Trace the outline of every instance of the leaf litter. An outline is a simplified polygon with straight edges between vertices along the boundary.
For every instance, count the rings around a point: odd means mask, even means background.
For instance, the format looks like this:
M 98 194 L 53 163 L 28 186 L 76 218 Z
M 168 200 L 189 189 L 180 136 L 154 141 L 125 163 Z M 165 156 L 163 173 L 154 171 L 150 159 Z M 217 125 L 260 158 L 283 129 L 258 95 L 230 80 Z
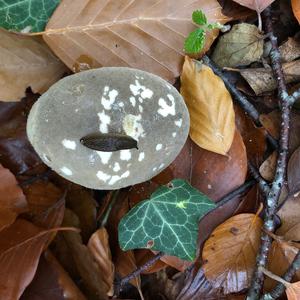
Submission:
M 44 0 L 38 5 L 31 0 L 27 0 L 13 8 L 4 1 L 0 2 L 0 24 L 2 28 L 23 33 L 13 33 L 1 28 L 0 67 L 1 81 L 0 126 L 0 270 L 0 299 L 110 299 L 153 299 L 161 296 L 167 299 L 244 299 L 256 266 L 255 258 L 259 248 L 263 222 L 257 210 L 265 195 L 258 186 L 272 183 L 278 158 L 278 150 L 267 142 L 267 133 L 278 141 L 280 134 L 280 106 L 266 107 L 262 102 L 265 97 L 249 98 L 260 114 L 260 124 L 250 119 L 247 108 L 239 106 L 237 97 L 223 80 L 225 75 L 232 81 L 228 70 L 217 76 L 215 69 L 204 64 L 200 57 L 207 54 L 221 67 L 237 68 L 235 76 L 238 88 L 246 80 L 256 95 L 267 94 L 275 104 L 278 86 L 272 74 L 266 45 L 268 38 L 262 30 L 265 24 L 260 15 L 273 1 L 234 1 L 257 12 L 257 17 L 237 5 L 232 5 L 231 17 L 226 15 L 226 4 L 212 0 L 166 1 L 66 1 Z M 56 82 L 72 72 L 79 72 L 103 66 L 132 67 L 153 73 L 173 83 L 180 77 L 175 85 L 180 91 L 188 107 L 191 119 L 190 137 L 174 162 L 151 180 L 122 190 L 117 193 L 87 189 L 62 178 L 42 163 L 27 139 L 26 130 L 27 117 L 33 103 Z M 284 283 L 289 300 L 299 297 L 299 269 L 290 283 L 282 279 L 295 258 L 298 250 L 299 232 L 299 114 L 297 104 L 292 109 L 287 174 L 280 197 L 277 215 L 278 225 L 271 235 L 273 239 L 267 270 L 271 275 L 265 282 L 265 292 L 271 292 L 280 275 L 279 282 Z M 274 33 L 278 35 L 284 73 L 290 93 L 298 91 L 299 77 L 297 71 L 300 48 L 296 31 L 279 33 L 277 26 Z M 296 0 L 292 2 L 286 15 L 292 25 L 298 24 L 299 11 Z M 253 179 L 248 169 L 248 161 L 254 166 L 257 172 Z M 275 15 L 281 12 L 276 0 L 272 6 Z M 34 3 L 36 11 L 35 17 L 27 8 Z M 42 3 L 46 10 L 40 11 Z

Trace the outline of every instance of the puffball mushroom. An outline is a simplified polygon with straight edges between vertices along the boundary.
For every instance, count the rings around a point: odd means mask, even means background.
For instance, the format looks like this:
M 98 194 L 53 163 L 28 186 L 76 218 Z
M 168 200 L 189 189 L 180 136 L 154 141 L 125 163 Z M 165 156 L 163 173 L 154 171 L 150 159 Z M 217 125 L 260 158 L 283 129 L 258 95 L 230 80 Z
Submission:
M 189 130 L 189 116 L 187 108 L 181 96 L 174 87 L 158 76 L 139 70 L 122 67 L 109 67 L 86 71 L 64 78 L 55 84 L 39 98 L 30 111 L 27 124 L 27 133 L 30 141 L 36 151 L 44 162 L 63 177 L 73 182 L 92 189 L 117 189 L 146 181 L 159 173 L 174 160 L 182 148 L 187 138 Z M 106 137 L 111 137 L 118 140 L 118 136 L 127 137 L 136 141 L 135 146 L 130 149 L 98 151 L 84 145 L 83 138 L 91 135 L 101 137 L 105 147 Z

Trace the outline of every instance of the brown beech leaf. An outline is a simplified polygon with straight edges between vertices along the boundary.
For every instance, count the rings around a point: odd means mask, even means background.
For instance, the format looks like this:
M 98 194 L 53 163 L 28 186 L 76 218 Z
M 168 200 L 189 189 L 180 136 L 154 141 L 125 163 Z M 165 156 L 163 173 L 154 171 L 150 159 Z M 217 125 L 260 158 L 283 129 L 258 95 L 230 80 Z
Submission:
M 0 161 L 2 165 L 12 171 L 15 175 L 26 172 L 42 163 L 40 159 L 33 149 L 27 138 L 26 129 L 26 125 L 27 115 L 34 101 L 36 100 L 37 96 L 31 95 L 19 102 L 9 103 L 0 102 L 0 126 L 1 130 L 0 133 Z
M 275 151 L 260 165 L 259 170 L 259 171 L 262 177 L 266 180 L 271 182 L 273 180 L 275 173 L 276 169 L 277 155 L 277 151 Z
M 283 276 L 294 259 L 299 249 L 297 249 L 285 242 L 276 241 L 273 241 L 269 256 L 267 269 L 278 276 Z M 264 288 L 268 291 L 274 288 L 277 283 L 276 281 L 268 277 L 265 282 Z M 300 280 L 300 271 L 298 270 L 294 277 L 296 280 Z
M 156 255 L 150 251 L 146 249 L 136 249 L 135 251 L 134 249 L 134 254 L 136 262 L 136 264 L 138 267 L 143 265 L 146 263 Z M 141 273 L 144 274 L 149 274 L 157 272 L 161 270 L 167 266 L 167 264 L 166 264 L 160 260 L 158 260 L 151 266 L 146 270 Z
M 49 231 L 40 228 L 35 226 L 31 223 L 22 219 L 18 219 L 15 223 L 0 232 L 0 283 L 1 281 L 0 289 L 0 299 L 11 300 L 19 299 L 24 290 L 33 279 L 38 264 L 39 258 L 49 238 Z
M 41 257 L 36 273 L 33 280 L 27 288 L 20 299 L 23 300 L 63 300 L 67 299 L 82 300 L 87 300 L 65 270 L 62 267 L 56 259 L 48 249 Z
M 114 271 L 114 266 L 112 262 L 110 247 L 109 242 L 109 237 L 107 232 L 105 228 L 100 228 L 93 234 L 89 240 L 88 245 L 87 245 L 98 265 L 101 271 L 106 276 L 103 276 L 103 280 L 106 286 L 107 296 L 113 296 Z
M 22 213 L 22 212 L 26 211 L 27 207 L 27 202 L 25 197 L 20 187 L 19 187 L 15 177 L 8 169 L 5 169 L 0 163 L 0 232 L 4 228 L 12 224 L 15 220 L 18 214 Z
M 87 246 L 83 244 L 81 236 L 79 232 L 61 232 L 68 246 L 70 255 L 72 256 L 76 265 L 77 270 L 80 275 L 85 286 L 89 293 L 89 297 L 94 299 L 103 300 L 109 299 L 106 295 L 106 280 L 103 279 L 106 278 L 107 274 L 103 273 L 95 259 L 90 251 Z M 80 228 L 80 224 L 79 219 L 70 209 L 66 209 L 63 224 L 65 226 L 70 226 Z
M 214 287 L 222 287 L 225 294 L 241 292 L 240 291 L 249 287 L 252 274 L 254 270 L 256 256 L 260 243 L 260 231 L 262 224 L 262 220 L 254 214 L 239 214 L 229 219 L 215 229 L 208 240 L 206 242 L 202 254 L 202 258 L 205 263 L 203 267 L 205 275 Z
M 298 0 L 293 0 L 291 1 L 293 12 L 294 14 L 300 25 L 300 4 Z
M 300 281 L 293 283 L 287 285 L 286 288 L 286 292 L 288 299 L 289 300 L 298 300 L 300 297 Z M 300 22 L 300 12 L 299 14 L 299 24 Z M 299 9 L 300 11 L 300 6 Z
M 219 154 L 226 155 L 233 141 L 235 129 L 235 116 L 232 99 L 222 80 L 217 76 L 213 72 L 209 67 L 186 56 L 181 77 L 181 87 L 180 91 L 185 100 L 189 110 L 191 120 L 190 135 L 191 139 L 199 146 L 205 149 Z
M 16 101 L 25 96 L 25 92 L 28 87 L 30 87 L 34 93 L 43 93 L 67 71 L 66 67 L 55 57 L 45 43 L 41 39 L 8 32 L 2 29 L 1 28 L 0 33 L 1 44 L 0 51 L 1 64 L 0 69 L 1 82 L 0 80 L 0 101 Z
M 221 13 L 221 8 L 216 0 L 158 0 L 125 0 L 121 1 L 79 0 L 63 0 L 55 11 L 46 28 L 43 38 L 52 49 L 69 68 L 76 71 L 104 66 L 121 66 L 138 68 L 158 75 L 172 82 L 180 75 L 182 65 L 184 41 L 188 34 L 197 27 L 191 21 L 192 12 L 197 9 L 202 9 L 210 22 L 219 22 L 223 24 L 229 19 Z M 207 33 L 205 51 L 207 51 L 218 34 L 218 29 Z
M 238 3 L 243 6 L 247 7 L 260 13 L 266 8 L 273 2 L 276 0 L 232 0 Z
M 274 138 L 279 139 L 281 119 L 279 110 L 275 110 L 268 114 L 261 114 L 260 116 L 260 120 L 264 127 Z M 300 128 L 300 116 L 299 112 L 295 111 L 292 111 L 291 114 L 290 128 L 289 149 L 289 154 L 292 154 L 300 145 L 300 134 L 299 136 Z
M 75 212 L 78 217 L 80 221 L 81 236 L 86 243 L 92 234 L 96 229 L 97 223 L 96 219 L 97 209 L 97 204 L 90 191 L 80 186 L 72 185 L 68 191 L 66 197 L 66 201 L 68 208 Z
M 298 148 L 297 148 L 291 156 L 288 163 L 288 168 L 287 172 L 288 178 L 288 182 L 289 192 L 293 194 L 294 194 L 300 191 L 300 147 Z
M 300 57 L 300 43 L 298 39 L 289 37 L 288 40 L 279 47 L 280 52 L 282 61 L 285 62 L 289 62 L 294 60 Z
M 243 110 L 240 106 L 234 105 L 235 114 L 235 118 L 236 126 L 239 130 L 243 138 L 246 147 L 247 155 L 248 160 L 253 164 L 258 167 L 263 161 L 264 156 L 267 148 L 266 137 L 266 131 L 264 128 L 260 128 L 256 127 L 252 120 L 249 117 Z
M 275 90 L 277 87 L 276 81 L 274 77 L 271 69 L 257 68 L 252 68 L 248 69 L 242 69 L 239 71 L 240 73 L 248 83 L 257 96 L 265 92 L 269 92 Z M 294 61 L 285 63 L 283 65 L 283 71 L 285 79 L 287 83 L 291 83 L 296 82 L 300 80 L 300 71 L 299 73 L 300 65 L 300 59 Z

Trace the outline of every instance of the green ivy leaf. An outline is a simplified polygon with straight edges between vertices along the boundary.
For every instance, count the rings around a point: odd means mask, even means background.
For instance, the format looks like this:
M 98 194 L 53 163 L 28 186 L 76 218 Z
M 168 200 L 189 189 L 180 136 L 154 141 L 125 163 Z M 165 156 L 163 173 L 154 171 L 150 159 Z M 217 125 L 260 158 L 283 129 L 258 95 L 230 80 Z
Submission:
M 192 17 L 193 22 L 199 25 L 206 25 L 207 23 L 207 19 L 205 14 L 200 10 L 197 10 L 193 12 Z
M 180 179 L 176 179 L 170 182 L 171 187 L 162 186 L 155 191 L 150 198 L 139 203 L 122 218 L 119 224 L 119 242 L 122 249 L 126 250 L 140 248 L 150 248 L 157 251 L 161 251 L 166 254 L 173 255 L 185 260 L 193 260 L 196 254 L 196 250 L 198 233 L 198 222 L 205 214 L 216 206 L 208 197 L 191 186 L 186 182 Z
M 0 0 L 0 27 L 10 30 L 19 31 L 26 30 L 24 29 L 29 28 L 31 32 L 36 32 L 43 31 L 47 23 L 53 12 L 61 0 Z
M 205 37 L 205 31 L 201 28 L 197 28 L 197 29 L 190 33 L 186 40 L 185 39 L 184 50 L 188 53 L 197 53 L 201 51 L 204 45 Z

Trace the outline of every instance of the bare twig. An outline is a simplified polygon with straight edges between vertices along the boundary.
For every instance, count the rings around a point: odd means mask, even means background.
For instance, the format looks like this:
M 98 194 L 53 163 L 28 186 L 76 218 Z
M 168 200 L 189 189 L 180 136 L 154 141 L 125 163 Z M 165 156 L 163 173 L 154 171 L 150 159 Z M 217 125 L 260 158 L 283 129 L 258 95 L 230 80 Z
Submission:
M 251 163 L 252 162 L 248 162 L 248 165 L 250 172 L 254 178 L 258 183 L 261 190 L 266 197 L 268 195 L 270 191 L 270 187 L 269 185 L 263 178 L 258 171 Z
M 282 69 L 280 52 L 278 48 L 277 39 L 273 33 L 270 6 L 264 12 L 266 30 L 270 35 L 270 39 L 272 47 L 270 54 L 272 68 L 277 81 L 279 98 L 281 110 L 281 117 L 282 119 L 278 153 L 278 157 L 274 181 L 272 182 L 271 189 L 266 200 L 266 206 L 264 220 L 264 229 L 261 236 L 261 246 L 258 253 L 256 263 L 256 269 L 253 276 L 251 286 L 248 293 L 247 299 L 252 300 L 259 299 L 264 280 L 264 274 L 261 269 L 266 267 L 267 261 L 272 239 L 264 230 L 273 232 L 275 228 L 275 216 L 278 205 L 278 201 L 282 187 L 284 183 L 286 170 L 288 149 L 290 115 L 290 104 Z
M 123 286 L 138 276 L 144 271 L 148 269 L 164 255 L 164 253 L 162 252 L 158 252 L 154 257 L 149 260 L 143 265 L 139 267 L 134 271 L 123 278 L 120 281 L 118 285 L 120 287 L 116 290 L 120 290 L 122 287 Z
M 295 101 L 299 99 L 300 97 L 300 88 L 294 92 L 290 97 L 290 105 L 293 105 Z
M 229 80 L 222 72 L 211 60 L 208 56 L 204 56 L 202 59 L 204 63 L 212 69 L 214 73 L 220 77 L 223 81 L 225 85 L 236 101 L 242 108 L 250 117 L 258 127 L 261 127 L 262 125 L 259 118 L 259 113 L 254 106 L 247 98 L 247 97 L 242 94 Z M 267 131 L 266 136 L 273 148 L 277 148 L 277 142 Z
M 282 279 L 286 282 L 290 282 L 297 271 L 298 270 L 300 269 L 300 252 L 299 250 L 293 261 L 284 275 Z M 287 284 L 279 283 L 278 283 L 274 289 L 270 292 L 263 295 L 260 299 L 261 300 L 274 300 L 279 298 L 283 293 L 285 289 L 286 285 Z

